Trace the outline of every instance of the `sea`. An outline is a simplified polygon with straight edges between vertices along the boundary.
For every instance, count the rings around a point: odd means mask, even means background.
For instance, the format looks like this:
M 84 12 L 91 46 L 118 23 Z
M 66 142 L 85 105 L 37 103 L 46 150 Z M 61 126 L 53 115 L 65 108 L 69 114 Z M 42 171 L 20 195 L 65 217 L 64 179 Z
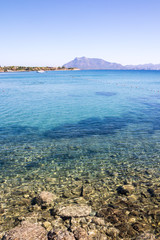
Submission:
M 70 197 L 66 197 L 66 191 L 71 191 L 71 200 L 78 195 L 72 190 L 89 183 L 94 189 L 92 198 L 96 203 L 96 198 L 105 201 L 116 192 L 117 187 L 124 184 L 132 184 L 141 188 L 159 184 L 160 157 L 160 71 L 104 70 L 81 70 L 79 71 L 50 71 L 42 73 L 32 72 L 22 72 L 0 73 L 0 194 L 0 209 L 3 209 L 0 220 L 0 231 L 6 230 L 14 226 L 19 217 L 28 214 L 26 206 L 19 204 L 22 199 L 30 199 L 42 191 L 50 191 L 65 199 Z

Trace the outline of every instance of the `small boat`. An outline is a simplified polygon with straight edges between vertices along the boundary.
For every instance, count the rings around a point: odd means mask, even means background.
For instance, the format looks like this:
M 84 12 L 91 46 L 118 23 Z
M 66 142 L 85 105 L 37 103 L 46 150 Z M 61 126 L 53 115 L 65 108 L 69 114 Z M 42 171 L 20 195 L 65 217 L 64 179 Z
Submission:
M 38 70 L 37 73 L 44 73 L 46 71 L 42 70 Z

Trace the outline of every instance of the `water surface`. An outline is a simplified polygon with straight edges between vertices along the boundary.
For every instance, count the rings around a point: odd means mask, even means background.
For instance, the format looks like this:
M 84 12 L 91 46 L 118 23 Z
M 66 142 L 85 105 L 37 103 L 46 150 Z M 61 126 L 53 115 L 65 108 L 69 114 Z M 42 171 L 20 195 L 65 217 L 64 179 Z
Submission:
M 131 183 L 148 179 L 155 184 L 159 177 L 160 159 L 160 71 L 96 71 L 58 71 L 41 74 L 34 72 L 0 74 L 0 160 L 1 204 L 6 210 L 4 224 L 6 220 L 13 222 L 13 217 L 11 209 L 13 209 L 13 197 L 18 200 L 28 191 L 31 195 L 42 190 L 53 191 L 60 195 L 67 189 L 73 187 L 76 181 L 84 183 L 88 181 L 104 188 L 110 193 L 114 192 L 118 184 L 122 184 L 126 181 Z M 11 214 L 6 214 L 9 208 Z M 19 190 L 19 196 L 15 192 Z M 102 199 L 106 197 L 101 194 Z

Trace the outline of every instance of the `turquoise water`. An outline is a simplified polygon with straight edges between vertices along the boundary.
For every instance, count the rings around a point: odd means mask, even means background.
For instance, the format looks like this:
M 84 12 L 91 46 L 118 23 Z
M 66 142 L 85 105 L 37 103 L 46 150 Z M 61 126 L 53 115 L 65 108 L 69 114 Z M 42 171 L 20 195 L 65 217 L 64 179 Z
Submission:
M 58 150 L 54 152 L 54 156 L 59 155 L 59 160 L 56 162 L 70 160 L 70 151 L 64 149 L 67 141 L 79 147 L 79 151 L 71 152 L 71 160 L 83 157 L 84 154 L 89 158 L 94 156 L 94 153 L 90 154 L 90 149 L 87 154 L 84 149 L 86 141 L 90 148 L 99 153 L 103 150 L 103 153 L 107 155 L 108 150 L 104 144 L 111 144 L 110 148 L 115 148 L 121 138 L 122 150 L 132 155 L 134 147 L 142 138 L 148 146 L 147 150 L 148 154 L 153 151 L 152 145 L 159 145 L 160 115 L 160 71 L 105 71 L 92 71 L 46 72 L 42 75 L 35 72 L 23 73 L 5 73 L 0 74 L 0 125 L 1 161 L 1 170 L 7 175 L 10 168 L 16 164 L 18 168 L 14 170 L 22 172 L 21 165 L 25 165 L 22 159 L 14 160 L 17 151 L 17 144 L 21 148 L 31 143 L 34 145 L 34 151 L 39 151 L 43 154 L 43 144 L 52 143 L 59 145 Z M 34 153 L 29 164 L 36 168 L 40 168 L 41 162 L 46 163 L 49 157 L 41 159 L 36 159 Z M 127 146 L 131 140 L 134 142 L 130 150 Z M 146 161 L 152 163 L 152 157 L 151 160 L 147 154 Z M 20 154 L 25 157 L 25 153 L 22 148 Z M 100 141 L 105 137 L 105 143 Z M 142 157 L 138 152 L 138 159 Z M 40 149 L 36 146 L 40 143 Z M 115 152 L 117 155 L 119 148 Z M 15 171 L 12 171 L 13 176 Z
M 74 186 L 75 182 L 91 181 L 99 185 L 107 186 L 108 191 L 112 193 L 117 185 L 126 181 L 131 182 L 149 179 L 154 182 L 159 181 L 160 155 L 160 71 L 97 71 L 58 71 L 39 74 L 35 72 L 15 73 L 0 73 L 0 167 L 1 197 L 0 202 L 6 209 L 13 207 L 12 198 L 17 189 L 23 191 L 36 192 L 42 190 L 53 190 L 60 195 L 64 190 Z
M 62 126 L 65 124 L 76 124 L 82 120 L 87 120 L 90 118 L 100 118 L 101 120 L 106 117 L 115 117 L 124 118 L 124 114 L 130 117 L 133 112 L 138 117 L 141 109 L 145 115 L 148 110 L 151 112 L 157 107 L 160 100 L 160 80 L 160 75 L 159 71 L 152 71 L 148 72 L 142 71 L 76 71 L 74 72 L 47 72 L 43 74 L 38 74 L 34 72 L 26 73 L 5 73 L 0 75 L 0 103 L 0 128 L 17 127 L 18 128 L 24 127 L 37 128 L 37 134 L 39 131 L 43 132 L 47 130 Z

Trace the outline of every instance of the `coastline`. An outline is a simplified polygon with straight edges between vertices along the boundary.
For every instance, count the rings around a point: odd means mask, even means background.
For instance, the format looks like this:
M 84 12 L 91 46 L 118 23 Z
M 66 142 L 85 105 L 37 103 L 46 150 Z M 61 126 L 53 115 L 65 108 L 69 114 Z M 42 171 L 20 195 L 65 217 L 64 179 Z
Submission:
M 7 69 L 5 69 L 1 67 L 0 69 L 0 73 L 8 73 L 23 72 L 32 72 L 45 71 L 43 72 L 50 71 L 77 71 L 81 69 L 75 68 L 62 68 L 64 67 L 60 68 L 62 67 L 54 68 L 38 67 L 38 68 L 36 67 L 31 70 L 21 69 L 23 70 L 16 70 L 16 69 L 14 70 L 10 70 L 9 66 Z

